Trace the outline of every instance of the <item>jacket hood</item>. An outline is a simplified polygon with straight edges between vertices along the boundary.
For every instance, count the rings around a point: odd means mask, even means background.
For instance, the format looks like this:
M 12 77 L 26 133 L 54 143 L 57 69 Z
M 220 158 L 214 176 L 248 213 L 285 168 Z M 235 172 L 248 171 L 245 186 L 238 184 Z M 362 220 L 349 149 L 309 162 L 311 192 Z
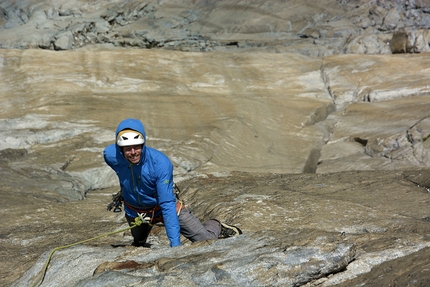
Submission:
M 141 133 L 144 138 L 145 142 L 144 146 L 145 144 L 146 146 L 146 134 L 144 128 L 144 126 L 140 120 L 131 118 L 127 118 L 121 122 L 120 123 L 117 128 L 115 136 L 115 143 L 117 138 L 120 131 L 127 129 L 131 129 L 140 133 Z

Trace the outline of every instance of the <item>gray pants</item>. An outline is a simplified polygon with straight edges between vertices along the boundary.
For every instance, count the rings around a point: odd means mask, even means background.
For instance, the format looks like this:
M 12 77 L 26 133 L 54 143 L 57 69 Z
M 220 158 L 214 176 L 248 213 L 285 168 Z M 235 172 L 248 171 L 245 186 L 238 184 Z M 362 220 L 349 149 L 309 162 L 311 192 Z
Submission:
M 219 221 L 215 219 L 208 220 L 204 225 L 195 217 L 191 211 L 186 208 L 184 208 L 180 213 L 178 217 L 180 225 L 180 233 L 189 240 L 193 242 L 207 240 L 212 239 L 216 239 L 219 237 L 221 230 L 221 225 Z M 148 224 L 143 224 L 133 228 L 131 230 L 134 240 L 134 246 L 143 246 L 146 242 L 148 236 L 152 228 L 152 226 Z M 134 218 L 126 216 L 126 218 L 130 226 L 134 222 Z

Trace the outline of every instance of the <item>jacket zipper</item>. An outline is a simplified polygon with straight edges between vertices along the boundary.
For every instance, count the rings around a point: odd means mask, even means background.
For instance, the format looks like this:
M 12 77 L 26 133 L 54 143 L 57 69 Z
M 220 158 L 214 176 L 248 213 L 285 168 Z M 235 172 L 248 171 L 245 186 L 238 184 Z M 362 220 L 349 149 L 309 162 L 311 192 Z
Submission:
M 138 203 L 142 205 L 143 206 L 142 202 L 141 204 L 140 196 L 138 192 L 139 189 L 140 191 L 140 182 L 141 176 L 138 176 L 138 184 L 136 189 L 136 185 L 134 171 L 133 166 L 130 162 L 130 164 L 131 174 L 132 176 L 133 190 L 136 194 L 137 195 L 137 199 Z

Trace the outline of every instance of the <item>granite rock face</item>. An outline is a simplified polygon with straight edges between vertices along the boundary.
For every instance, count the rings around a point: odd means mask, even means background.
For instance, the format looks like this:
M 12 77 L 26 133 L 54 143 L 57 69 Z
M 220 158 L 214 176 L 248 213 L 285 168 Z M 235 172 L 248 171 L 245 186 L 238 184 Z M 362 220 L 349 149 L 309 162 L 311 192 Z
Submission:
M 3 1 L 0 5 L 0 159 L 2 219 L 0 270 L 4 271 L 0 285 L 26 286 L 35 284 L 52 249 L 126 227 L 122 214 L 107 212 L 105 207 L 118 189 L 116 176 L 103 162 L 102 149 L 114 141 L 114 132 L 119 121 L 127 117 L 140 118 L 145 125 L 149 145 L 166 153 L 174 163 L 176 181 L 182 189 L 181 196 L 201 221 L 214 217 L 239 226 L 245 234 L 235 238 L 191 244 L 184 239 L 182 247 L 170 249 L 163 227 L 156 227 L 150 237 L 149 248 L 132 248 L 130 232 L 126 231 L 55 252 L 41 286 L 104 286 L 107 281 L 113 285 L 154 286 L 209 286 L 224 285 L 259 286 L 341 286 L 411 284 L 428 285 L 429 215 L 429 140 L 429 48 L 430 2 L 426 1 L 237 1 L 80 1 L 30 1 Z
M 313 1 L 311 5 L 299 0 L 264 2 L 266 1 L 195 1 L 185 0 L 165 1 L 110 1 L 63 0 L 51 1 L 4 1 L 0 6 L 3 12 L 0 21 L 0 48 L 38 48 L 56 50 L 69 50 L 95 44 L 105 44 L 130 48 L 158 48 L 188 51 L 204 51 L 221 50 L 289 52 L 300 53 L 311 56 L 325 56 L 344 53 L 372 54 L 417 53 L 429 51 L 429 34 L 430 20 L 427 1 L 375 1 L 365 0 L 345 1 L 323 0 Z
M 412 175 L 386 171 L 382 172 L 362 171 L 324 174 L 266 174 L 236 172 L 224 177 L 208 175 L 181 182 L 181 196 L 196 216 L 203 221 L 216 217 L 223 221 L 238 223 L 244 234 L 237 237 L 201 242 L 192 244 L 183 237 L 182 247 L 170 248 L 163 227 L 156 227 L 149 239 L 149 248 L 136 248 L 130 246 L 131 237 L 129 231 L 105 237 L 89 243 L 57 251 L 53 256 L 42 286 L 106 286 L 106 281 L 113 286 L 123 285 L 142 286 L 207 286 L 222 285 L 245 286 L 330 286 L 347 283 L 354 279 L 358 286 L 360 275 L 368 282 L 369 272 L 381 264 L 391 264 L 391 270 L 397 270 L 395 260 L 402 260 L 406 256 L 416 256 L 408 270 L 414 270 L 413 275 L 400 269 L 398 275 L 377 280 L 386 284 L 398 281 L 421 282 L 425 286 L 429 281 L 423 270 L 429 266 L 425 251 L 430 245 L 428 238 L 430 227 L 428 220 L 429 193 L 406 179 Z M 119 230 L 125 227 L 125 223 L 117 219 L 122 216 L 96 210 L 103 193 L 95 191 L 91 193 L 85 203 L 76 205 L 72 225 L 88 233 L 75 232 L 61 236 L 77 241 L 85 240 L 103 230 Z M 47 250 L 22 278 L 14 282 L 12 286 L 34 285 L 40 277 L 49 252 Z M 35 238 L 33 244 L 58 240 L 58 228 L 63 225 L 62 230 L 71 230 L 56 219 L 56 226 L 45 226 L 44 238 Z M 71 205 L 63 205 L 64 210 L 57 215 L 67 214 Z M 45 216 L 39 212 L 32 218 Z

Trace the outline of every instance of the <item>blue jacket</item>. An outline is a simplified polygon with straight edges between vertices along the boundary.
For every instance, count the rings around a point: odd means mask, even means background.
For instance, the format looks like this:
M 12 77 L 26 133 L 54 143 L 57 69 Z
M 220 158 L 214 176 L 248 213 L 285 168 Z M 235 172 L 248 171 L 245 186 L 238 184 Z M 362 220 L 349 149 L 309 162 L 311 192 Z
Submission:
M 145 142 L 143 146 L 141 159 L 138 164 L 132 164 L 126 160 L 119 146 L 115 143 L 106 147 L 104 151 L 104 157 L 105 161 L 116 173 L 119 179 L 124 201 L 133 206 L 142 209 L 149 209 L 158 205 L 161 207 L 161 212 L 163 217 L 167 235 L 170 241 L 170 246 L 180 246 L 180 227 L 178 217 L 176 213 L 176 198 L 173 192 L 173 165 L 167 156 L 161 152 L 155 149 L 146 146 L 146 136 L 143 124 L 138 119 L 126 119 L 117 126 L 116 134 L 125 129 L 131 129 L 139 132 L 143 135 Z M 127 215 L 133 218 L 137 217 L 137 213 L 125 205 L 124 208 Z

